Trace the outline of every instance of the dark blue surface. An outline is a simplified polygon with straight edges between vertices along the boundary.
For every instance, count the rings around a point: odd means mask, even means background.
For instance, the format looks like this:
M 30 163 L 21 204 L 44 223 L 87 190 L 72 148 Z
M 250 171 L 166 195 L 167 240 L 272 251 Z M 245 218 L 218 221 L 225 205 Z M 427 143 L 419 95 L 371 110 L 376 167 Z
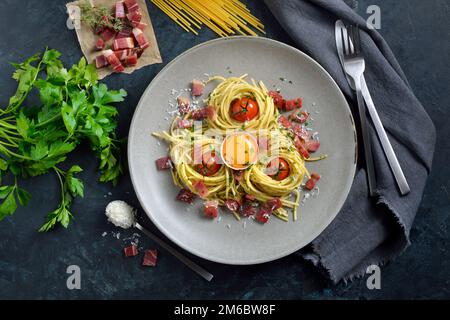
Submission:
M 450 170 L 447 164 L 450 153 L 450 138 L 448 91 L 450 80 L 449 56 L 450 4 L 447 0 L 403 0 L 399 1 L 359 0 L 359 11 L 363 16 L 368 5 L 376 4 L 381 7 L 382 33 L 391 46 L 417 95 L 436 125 L 438 136 L 434 165 L 412 233 L 412 246 L 394 262 L 382 267 L 382 290 L 367 290 L 365 278 L 333 287 L 314 267 L 295 256 L 290 256 L 274 262 L 252 266 L 227 266 L 196 259 L 216 275 L 211 284 L 204 281 L 167 253 L 161 250 L 157 268 L 140 267 L 141 257 L 125 259 L 122 254 L 123 238 L 131 235 L 133 231 L 121 232 L 121 240 L 113 238 L 111 232 L 119 231 L 106 222 L 103 212 L 107 203 L 114 199 L 122 199 L 139 208 L 128 174 L 122 177 L 117 187 L 97 182 L 96 162 L 84 155 L 90 151 L 84 146 L 69 160 L 79 163 L 85 170 L 81 175 L 85 182 L 85 199 L 75 201 L 73 209 L 77 217 L 68 230 L 59 229 L 46 234 L 37 234 L 36 229 L 42 224 L 45 213 L 51 211 L 58 202 L 58 185 L 55 177 L 48 175 L 29 180 L 21 184 L 34 195 L 27 209 L 20 208 L 15 215 L 0 222 L 0 298 L 18 299 L 107 298 L 143 299 L 173 298 L 288 299 L 336 299 L 437 298 L 450 298 L 450 250 L 447 245 L 450 237 Z M 78 61 L 81 56 L 75 33 L 66 28 L 65 1 L 3 0 L 0 4 L 0 89 L 0 105 L 5 105 L 15 89 L 15 82 L 10 79 L 13 70 L 8 61 L 20 61 L 48 46 L 63 52 L 62 60 L 69 65 Z M 126 136 L 134 109 L 144 89 L 162 67 L 186 49 L 215 37 L 205 28 L 198 37 L 184 32 L 156 8 L 152 4 L 148 5 L 164 63 L 144 68 L 130 75 L 113 75 L 105 81 L 111 88 L 125 88 L 129 94 L 126 102 L 120 105 L 120 134 Z M 266 25 L 267 36 L 290 44 L 290 40 L 260 0 L 247 1 L 255 15 L 261 18 Z M 66 267 L 73 264 L 80 265 L 82 276 L 81 290 L 67 290 L 66 285 Z M 156 247 L 151 241 L 141 237 L 141 244 L 146 247 Z M 102 232 L 108 232 L 108 236 L 102 237 Z

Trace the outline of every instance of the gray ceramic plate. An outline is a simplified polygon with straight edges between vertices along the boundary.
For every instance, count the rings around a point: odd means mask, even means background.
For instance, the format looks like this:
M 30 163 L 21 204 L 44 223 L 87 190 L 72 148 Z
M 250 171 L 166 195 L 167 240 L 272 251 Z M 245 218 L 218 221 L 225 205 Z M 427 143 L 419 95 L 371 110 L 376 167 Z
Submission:
M 292 253 L 308 244 L 324 230 L 335 217 L 346 199 L 354 177 L 356 144 L 354 123 L 349 107 L 342 93 L 331 77 L 319 64 L 302 52 L 285 44 L 265 38 L 241 37 L 232 37 L 203 43 L 183 53 L 166 66 L 154 79 L 143 94 L 135 112 L 129 133 L 128 154 L 131 177 L 135 191 L 143 208 L 155 225 L 169 238 L 178 245 L 196 255 L 212 261 L 229 264 L 254 264 L 274 260 Z M 301 207 L 298 221 L 287 223 L 275 218 L 264 225 L 245 219 L 246 223 L 236 221 L 230 214 L 221 213 L 221 221 L 215 221 L 202 217 L 200 202 L 191 207 L 174 200 L 179 190 L 173 185 L 170 173 L 156 170 L 155 160 L 167 154 L 167 146 L 151 136 L 151 132 L 169 129 L 169 101 L 173 101 L 172 89 L 187 88 L 193 78 L 204 79 L 204 73 L 224 76 L 248 74 L 252 78 L 263 81 L 268 88 L 279 87 L 285 97 L 303 96 L 304 108 L 312 113 L 314 129 L 320 133 L 321 147 L 320 152 L 328 154 L 328 159 L 309 165 L 309 169 L 319 172 L 323 177 L 320 182 L 320 194 L 307 200 Z

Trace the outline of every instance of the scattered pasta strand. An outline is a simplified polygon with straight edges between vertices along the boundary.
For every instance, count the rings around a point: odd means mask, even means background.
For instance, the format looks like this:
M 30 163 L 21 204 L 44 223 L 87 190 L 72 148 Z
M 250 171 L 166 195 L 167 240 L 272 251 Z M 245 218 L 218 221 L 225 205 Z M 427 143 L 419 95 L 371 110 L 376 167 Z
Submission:
M 193 28 L 200 29 L 205 25 L 222 38 L 238 33 L 244 35 L 248 35 L 257 36 L 257 34 L 251 27 L 265 35 L 264 26 L 260 20 L 251 14 L 250 10 L 240 0 L 149 0 L 156 6 L 187 32 L 191 32 L 198 35 L 198 32 Z

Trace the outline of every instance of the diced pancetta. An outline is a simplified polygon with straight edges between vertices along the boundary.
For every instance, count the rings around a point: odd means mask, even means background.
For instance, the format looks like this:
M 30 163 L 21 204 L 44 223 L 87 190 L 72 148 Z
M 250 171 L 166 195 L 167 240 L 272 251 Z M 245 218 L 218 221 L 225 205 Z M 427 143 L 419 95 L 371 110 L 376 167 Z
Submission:
M 115 37 L 116 33 L 115 31 L 109 28 L 104 28 L 100 34 L 100 37 L 106 42 L 107 42 Z
M 276 91 L 269 91 L 269 97 L 270 95 L 273 99 L 274 105 L 279 109 L 283 109 L 284 107 L 285 101 L 280 93 Z
M 232 199 L 228 199 L 224 201 L 224 203 L 228 210 L 232 211 L 233 212 L 238 212 L 240 208 L 241 205 L 239 201 Z
M 209 200 L 204 202 L 204 213 L 206 217 L 211 218 L 216 218 L 218 215 L 218 201 L 216 200 Z
M 155 162 L 158 170 L 166 170 L 172 168 L 172 162 L 170 157 L 168 156 L 164 157 L 163 157 L 156 160 Z
M 142 18 L 142 15 L 139 10 L 134 10 L 136 11 L 129 12 L 126 16 L 128 17 L 127 18 L 133 27 L 137 27 L 140 22 Z
M 310 180 L 309 178 L 305 184 L 305 188 L 308 190 L 313 190 L 315 187 L 317 180 L 310 178 Z
M 177 98 L 177 100 L 178 110 L 181 115 L 187 114 L 190 110 L 190 102 L 189 98 L 182 96 L 181 96 Z
M 184 202 L 190 204 L 192 203 L 195 197 L 195 194 L 190 191 L 186 189 L 181 189 L 176 198 L 179 201 Z
M 117 57 L 118 59 L 122 61 L 126 59 L 125 58 L 133 53 L 132 49 L 121 49 L 123 50 L 118 50 L 114 51 L 114 53 Z
M 126 57 L 124 62 L 125 66 L 129 67 L 130 66 L 135 66 L 137 63 L 138 58 L 136 54 L 132 54 Z
M 150 45 L 144 34 L 142 30 L 138 28 L 133 28 L 132 32 L 140 48 L 143 49 L 147 48 Z
M 144 31 L 147 26 L 147 24 L 143 22 L 139 22 L 136 26 L 136 28 L 140 29 L 140 30 Z
M 217 112 L 213 106 L 209 106 L 209 105 L 205 107 L 200 109 L 193 110 L 191 115 L 192 119 L 196 120 L 200 120 L 209 119 L 213 121 L 217 118 Z
M 105 43 L 103 39 L 102 38 L 98 38 L 96 42 L 96 49 L 99 50 L 103 50 L 105 47 Z
M 200 96 L 203 94 L 204 86 L 203 82 L 199 81 L 200 80 L 193 79 L 192 82 L 192 87 L 191 91 L 193 96 Z
M 109 64 L 113 67 L 114 71 L 119 72 L 123 72 L 124 70 L 124 68 L 120 61 L 117 57 L 112 50 L 108 49 L 103 51 L 103 54 L 107 60 Z
M 198 194 L 201 198 L 206 198 L 209 193 L 209 191 L 206 186 L 204 182 L 201 180 L 199 180 L 193 183 L 193 187 Z
M 245 202 L 241 207 L 242 215 L 246 217 L 253 216 L 257 213 L 257 209 L 255 205 L 251 202 Z
M 263 206 L 262 206 L 257 214 L 256 213 L 255 220 L 257 221 L 264 224 L 267 223 L 270 218 L 271 213 L 272 215 L 272 210 L 270 210 L 270 208 Z
M 279 198 L 274 198 L 267 200 L 265 204 L 263 205 L 266 206 L 268 208 L 273 211 L 278 209 L 281 208 L 282 204 L 281 199 Z
M 130 37 L 132 34 L 132 28 L 128 27 L 123 27 L 122 30 L 117 33 L 116 38 L 117 39 Z
M 129 49 L 134 48 L 134 43 L 133 38 L 129 37 L 127 38 L 123 38 L 115 39 L 113 44 L 113 48 L 115 51 L 123 49 Z
M 130 257 L 138 255 L 138 250 L 137 246 L 133 244 L 134 245 L 132 245 L 128 247 L 124 248 L 124 253 L 126 257 Z
M 155 249 L 147 249 L 149 250 L 145 250 L 145 252 L 142 264 L 144 266 L 156 266 L 157 262 L 157 250 Z
M 303 111 L 297 110 L 290 114 L 289 118 L 293 121 L 294 121 L 298 122 L 302 124 L 306 122 L 307 121 L 309 117 L 309 113 L 305 111 Z
M 193 120 L 189 119 L 179 119 L 177 122 L 177 128 L 181 129 L 185 129 L 190 128 L 193 126 Z
M 139 6 L 136 0 L 124 0 L 124 3 L 128 11 L 129 12 L 130 12 L 134 11 L 139 10 Z
M 317 151 L 318 150 L 320 146 L 320 142 L 317 140 L 308 140 L 307 142 L 306 140 L 305 146 L 308 151 L 309 152 L 313 153 Z
M 118 18 L 125 18 L 125 11 L 124 2 L 122 1 L 116 1 L 115 6 L 115 17 Z
M 105 67 L 109 64 L 106 58 L 103 54 L 99 54 L 101 55 L 96 56 L 95 60 L 96 68 L 99 69 Z
M 296 98 L 298 99 L 294 99 L 285 101 L 284 109 L 287 111 L 291 111 L 297 108 L 301 108 L 302 106 L 302 99 L 300 98 Z

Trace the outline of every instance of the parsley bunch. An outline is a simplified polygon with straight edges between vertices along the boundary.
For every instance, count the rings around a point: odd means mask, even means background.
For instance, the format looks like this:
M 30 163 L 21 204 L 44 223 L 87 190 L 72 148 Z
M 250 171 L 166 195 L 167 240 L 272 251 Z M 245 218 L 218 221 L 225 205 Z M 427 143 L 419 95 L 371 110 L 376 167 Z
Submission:
M 87 64 L 84 58 L 68 70 L 61 64 L 59 51 L 47 49 L 42 56 L 36 55 L 19 64 L 12 64 L 16 69 L 12 77 L 18 82 L 17 92 L 9 99 L 8 107 L 0 110 L 0 177 L 11 173 L 14 177 L 12 186 L 0 184 L 0 221 L 8 215 L 12 215 L 16 211 L 18 204 L 26 207 L 31 195 L 19 186 L 18 179 L 37 176 L 53 171 L 58 177 L 61 187 L 61 202 L 57 209 L 47 215 L 46 222 L 38 231 L 42 232 L 50 230 L 58 223 L 66 228 L 73 216 L 69 209 L 75 196 L 83 197 L 83 182 L 75 176 L 83 170 L 76 164 L 64 172 L 60 167 L 67 157 L 84 139 L 88 141 L 93 152 L 99 160 L 100 181 L 116 183 L 123 170 L 123 166 L 120 156 L 121 142 L 115 135 L 117 110 L 112 104 L 123 101 L 126 94 L 125 90 L 109 90 L 105 84 L 98 83 L 95 67 Z M 38 91 L 40 103 L 38 106 L 24 106 L 26 99 L 33 90 Z

